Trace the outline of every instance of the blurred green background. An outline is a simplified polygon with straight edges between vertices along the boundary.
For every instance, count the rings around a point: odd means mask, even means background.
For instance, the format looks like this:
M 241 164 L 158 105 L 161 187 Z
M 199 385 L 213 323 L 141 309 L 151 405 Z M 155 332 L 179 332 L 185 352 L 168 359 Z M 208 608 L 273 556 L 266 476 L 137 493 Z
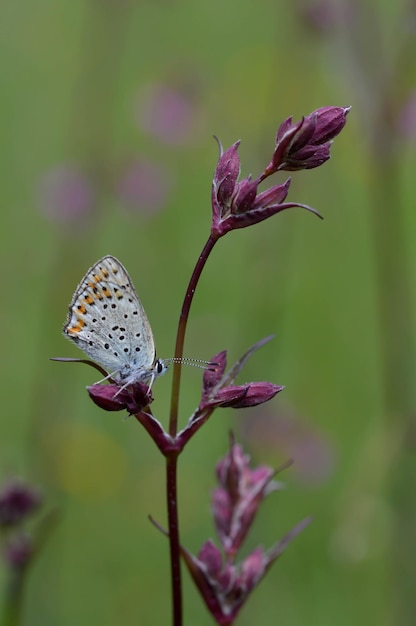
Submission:
M 184 291 L 210 226 L 210 187 L 218 152 L 212 133 L 226 146 L 241 138 L 242 175 L 261 172 L 272 154 L 276 129 L 289 114 L 297 119 L 323 105 L 353 105 L 346 127 L 334 144 L 330 161 L 317 170 L 294 173 L 289 199 L 310 204 L 325 216 L 324 222 L 297 208 L 254 227 L 232 233 L 219 242 L 205 270 L 194 301 L 185 350 L 188 357 L 207 358 L 227 347 L 230 364 L 259 339 L 273 332 L 277 337 L 251 359 L 242 378 L 286 384 L 286 390 L 259 411 L 218 411 L 186 449 L 180 464 L 181 542 L 194 553 L 214 532 L 208 509 L 216 460 L 226 452 L 231 427 L 256 463 L 275 465 L 292 456 L 296 464 L 282 476 L 288 489 L 269 497 L 249 537 L 247 550 L 259 544 L 270 546 L 306 515 L 313 514 L 315 522 L 294 541 L 249 600 L 238 624 L 307 626 L 414 624 L 416 519 L 414 498 L 415 260 L 415 140 L 416 132 L 414 18 L 407 2 L 245 2 L 97 0 L 6 0 L 0 6 L 0 159 L 2 306 L 2 417 L 0 425 L 0 469 L 3 482 L 15 475 L 42 487 L 46 511 L 57 506 L 61 518 L 29 573 L 25 598 L 25 625 L 64 626 L 170 624 L 170 591 L 167 542 L 148 522 L 148 513 L 165 525 L 164 461 L 136 420 L 101 411 L 89 401 L 84 387 L 97 379 L 95 371 L 80 365 L 49 362 L 51 356 L 81 356 L 60 333 L 72 293 L 88 267 L 104 254 L 114 254 L 127 266 L 148 314 L 161 358 L 173 355 L 176 326 Z M 183 372 L 181 425 L 199 400 L 201 372 L 190 367 Z M 185 573 L 185 625 L 213 623 Z M 166 425 L 171 379 L 170 373 L 155 384 L 154 413 Z M 0 581 L 4 587 L 8 574 L 2 566 Z

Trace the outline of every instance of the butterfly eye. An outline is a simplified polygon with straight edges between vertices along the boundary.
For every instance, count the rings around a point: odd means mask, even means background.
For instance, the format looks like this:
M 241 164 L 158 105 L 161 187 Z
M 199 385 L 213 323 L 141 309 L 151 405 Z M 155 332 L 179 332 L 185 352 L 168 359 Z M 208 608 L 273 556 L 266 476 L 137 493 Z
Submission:
M 156 365 L 157 373 L 160 374 L 164 371 L 164 367 L 161 361 L 159 360 L 158 360 Z

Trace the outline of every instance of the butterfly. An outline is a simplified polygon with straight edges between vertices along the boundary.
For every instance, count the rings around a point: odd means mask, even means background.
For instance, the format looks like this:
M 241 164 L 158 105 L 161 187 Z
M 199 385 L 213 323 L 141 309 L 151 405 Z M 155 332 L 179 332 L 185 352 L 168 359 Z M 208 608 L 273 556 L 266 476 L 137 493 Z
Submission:
M 63 330 L 65 336 L 76 343 L 84 353 L 108 371 L 108 376 L 123 388 L 135 383 L 149 383 L 150 388 L 156 377 L 163 375 L 167 369 L 165 362 L 157 358 L 152 330 L 143 307 L 128 273 L 126 269 L 118 259 L 108 254 L 95 263 L 87 272 L 76 289 L 70 305 L 67 320 Z

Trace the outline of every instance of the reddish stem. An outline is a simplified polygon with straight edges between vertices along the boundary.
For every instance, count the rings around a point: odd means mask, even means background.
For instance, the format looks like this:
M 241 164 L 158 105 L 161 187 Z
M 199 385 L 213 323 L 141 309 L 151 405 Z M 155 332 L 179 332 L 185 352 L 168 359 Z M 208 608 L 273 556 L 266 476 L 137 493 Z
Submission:
M 178 513 L 177 484 L 177 464 L 178 450 L 166 455 L 167 501 L 170 553 L 173 614 L 173 626 L 182 626 L 182 593 L 180 563 L 180 547 Z M 169 433 L 173 440 L 177 434 L 179 399 L 180 391 L 181 369 L 182 365 L 180 360 L 183 356 L 183 352 L 186 329 L 193 297 L 204 266 L 218 238 L 211 234 L 206 243 L 199 257 L 189 282 L 185 295 L 179 319 L 174 357 L 179 360 L 174 362 L 169 427 Z
M 182 593 L 180 563 L 180 547 L 178 520 L 177 475 L 177 454 L 174 453 L 166 457 L 166 478 L 167 490 L 166 494 L 167 498 L 168 519 L 170 552 L 171 576 L 173 616 L 173 626 L 182 626 Z
M 181 372 L 182 366 L 180 360 L 183 356 L 184 341 L 190 309 L 195 291 L 201 274 L 205 264 L 218 238 L 211 234 L 206 243 L 199 257 L 188 285 L 183 303 L 178 325 L 174 357 L 177 359 L 174 364 L 171 397 L 170 419 L 169 426 L 169 433 L 172 437 L 176 437 L 177 428 L 179 401 Z

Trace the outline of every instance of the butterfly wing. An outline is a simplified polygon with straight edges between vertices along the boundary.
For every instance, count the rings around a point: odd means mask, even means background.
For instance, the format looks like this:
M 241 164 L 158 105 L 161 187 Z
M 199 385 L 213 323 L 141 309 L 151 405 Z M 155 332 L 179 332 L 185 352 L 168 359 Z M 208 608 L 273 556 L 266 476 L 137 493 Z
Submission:
M 155 347 L 152 331 L 147 317 L 126 269 L 115 257 L 109 255 L 102 258 L 89 269 L 75 291 L 69 310 L 67 320 L 63 330 L 64 334 L 73 341 L 90 357 L 121 381 L 132 376 L 132 371 L 137 372 L 137 380 L 144 380 L 152 375 L 152 371 L 155 361 Z

